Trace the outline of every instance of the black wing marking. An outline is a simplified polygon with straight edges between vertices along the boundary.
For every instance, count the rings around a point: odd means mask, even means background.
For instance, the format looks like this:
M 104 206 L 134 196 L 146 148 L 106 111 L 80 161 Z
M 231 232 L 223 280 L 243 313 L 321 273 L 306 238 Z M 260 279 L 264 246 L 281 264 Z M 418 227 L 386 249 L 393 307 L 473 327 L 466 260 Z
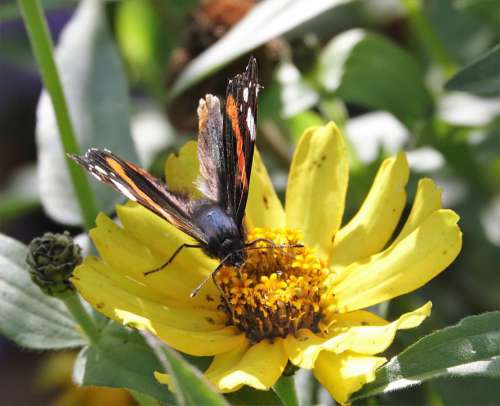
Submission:
M 108 151 L 103 151 L 93 148 L 88 150 L 85 156 L 67 155 L 100 181 L 111 186 L 129 199 L 137 202 L 166 220 L 173 225 L 200 242 L 207 243 L 207 239 L 203 232 L 191 221 L 193 210 L 193 201 L 183 194 L 169 191 L 165 184 L 145 170 L 128 161 L 122 159 Z
M 247 201 L 256 135 L 257 99 L 259 88 L 256 58 L 251 57 L 245 71 L 242 75 L 238 75 L 228 84 L 224 114 L 223 129 L 227 165 L 233 166 L 229 172 L 228 186 L 230 199 L 229 206 L 237 225 L 241 228 Z

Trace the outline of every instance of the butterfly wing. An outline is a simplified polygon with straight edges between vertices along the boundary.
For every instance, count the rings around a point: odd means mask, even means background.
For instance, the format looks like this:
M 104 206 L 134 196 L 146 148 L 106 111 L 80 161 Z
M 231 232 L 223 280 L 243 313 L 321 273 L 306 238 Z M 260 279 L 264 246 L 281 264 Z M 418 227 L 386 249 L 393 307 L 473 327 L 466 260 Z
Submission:
M 122 159 L 108 151 L 102 151 L 92 147 L 84 156 L 70 155 L 68 156 L 85 169 L 96 178 L 102 182 L 109 185 L 124 195 L 129 199 L 138 203 L 157 214 L 182 231 L 203 243 L 208 242 L 203 232 L 191 221 L 193 210 L 193 201 L 183 194 L 169 191 L 165 184 L 145 170 L 128 161 Z
M 216 97 L 209 95 L 201 101 L 198 109 L 200 130 L 198 140 L 199 155 L 201 174 L 205 180 L 203 189 L 207 196 L 221 205 L 234 219 L 241 230 L 248 196 L 249 185 L 256 134 L 257 96 L 259 89 L 256 58 L 251 57 L 244 73 L 236 76 L 227 84 L 226 99 L 223 115 L 220 111 L 220 102 Z

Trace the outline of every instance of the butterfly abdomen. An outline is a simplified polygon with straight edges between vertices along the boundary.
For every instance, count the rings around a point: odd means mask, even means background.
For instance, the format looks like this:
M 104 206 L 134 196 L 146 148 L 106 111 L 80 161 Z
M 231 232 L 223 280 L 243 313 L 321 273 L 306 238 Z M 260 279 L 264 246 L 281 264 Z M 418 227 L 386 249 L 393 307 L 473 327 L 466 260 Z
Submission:
M 243 261 L 244 236 L 236 224 L 233 218 L 215 203 L 207 202 L 197 208 L 194 214 L 195 221 L 207 238 L 207 245 L 203 248 L 209 256 L 223 260 L 225 259 L 228 264 L 239 266 Z

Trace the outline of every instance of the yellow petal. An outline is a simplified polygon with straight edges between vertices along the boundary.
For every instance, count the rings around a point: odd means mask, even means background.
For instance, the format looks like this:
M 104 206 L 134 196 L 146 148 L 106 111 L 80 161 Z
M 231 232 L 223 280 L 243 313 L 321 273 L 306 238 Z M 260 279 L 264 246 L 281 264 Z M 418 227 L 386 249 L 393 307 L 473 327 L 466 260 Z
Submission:
M 154 376 L 157 381 L 162 384 L 168 385 L 168 388 L 170 392 L 174 393 L 175 391 L 171 378 L 169 374 L 163 373 L 156 371 L 154 371 Z
M 321 353 L 327 351 L 340 354 L 346 351 L 352 351 L 362 354 L 374 355 L 386 350 L 393 341 L 397 330 L 413 328 L 419 325 L 430 313 L 432 303 L 429 302 L 415 311 L 404 314 L 396 321 L 389 323 L 377 316 L 366 312 L 359 311 L 337 314 L 328 331 L 325 335 L 317 335 L 306 329 L 300 330 L 296 336 L 290 336 L 285 339 L 285 348 L 292 363 L 304 369 L 312 369 Z
M 245 342 L 246 338 L 240 331 L 233 327 L 226 327 L 225 323 L 226 317 L 222 312 L 198 307 L 188 308 L 179 308 L 159 302 L 152 301 L 143 296 L 137 296 L 141 293 L 139 289 L 132 291 L 128 290 L 133 282 L 125 277 L 120 276 L 95 259 L 90 257 L 76 270 L 72 281 L 83 297 L 97 309 L 110 318 L 122 324 L 132 327 L 149 331 L 174 348 L 192 355 L 202 356 L 213 355 L 229 351 Z M 147 294 L 150 289 L 143 288 Z
M 238 348 L 230 352 L 215 356 L 213 362 L 205 373 L 208 380 L 222 393 L 235 391 L 240 389 L 244 384 L 260 390 L 268 390 L 274 385 L 281 375 L 287 363 L 287 358 L 286 353 L 283 347 L 283 340 L 279 338 L 272 342 L 265 340 L 253 345 Z
M 184 249 L 169 266 L 158 272 L 145 276 L 144 273 L 163 265 L 176 249 L 185 242 L 192 242 L 186 235 L 148 210 L 136 204 L 132 204 L 125 206 L 118 206 L 117 211 L 121 222 L 126 228 L 121 228 L 104 215 L 99 215 L 96 221 L 97 227 L 89 232 L 102 258 L 113 268 L 139 281 L 149 288 L 156 291 L 162 291 L 168 296 L 175 299 L 188 301 L 192 304 L 197 303 L 198 298 L 193 301 L 189 296 L 191 291 L 216 267 L 217 263 L 204 255 L 200 249 Z M 216 287 L 210 282 L 202 292 L 201 296 L 209 295 L 214 298 L 219 296 Z
M 457 224 L 459 217 L 454 211 L 441 209 L 433 213 L 419 226 L 404 239 L 384 251 L 361 262 L 353 264 L 346 269 L 337 285 L 331 289 L 340 312 L 345 312 L 365 308 L 412 291 L 422 286 L 446 268 L 456 257 L 460 251 L 462 243 L 462 234 Z
M 197 143 L 194 141 L 189 141 L 180 149 L 178 153 L 170 154 L 165 163 L 165 170 L 166 182 L 171 190 L 187 192 L 192 198 L 198 198 L 202 197 L 202 194 L 195 185 L 199 175 L 199 164 L 197 152 Z
M 386 160 L 382 163 L 371 188 L 360 209 L 347 225 L 341 228 L 335 237 L 334 245 L 330 258 L 330 263 L 335 267 L 342 267 L 367 257 L 380 251 L 388 241 L 397 225 L 406 201 L 405 186 L 408 180 L 409 174 L 408 163 L 403 152 Z
M 287 226 L 301 230 L 303 235 L 304 242 L 307 246 L 315 248 L 320 256 L 325 258 L 331 250 L 333 238 L 340 226 L 344 209 L 348 178 L 348 165 L 346 149 L 342 135 L 334 123 L 330 123 L 323 127 L 314 127 L 306 130 L 300 140 L 291 165 L 286 196 L 286 210 Z
M 334 352 L 352 351 L 362 354 L 374 355 L 385 351 L 392 343 L 398 330 L 414 328 L 420 325 L 430 314 L 432 306 L 431 302 L 427 302 L 425 305 L 411 312 L 406 313 L 402 315 L 394 322 L 383 325 L 360 325 L 355 315 L 353 318 L 350 313 L 341 314 L 338 319 L 338 323 L 331 326 L 328 335 L 330 337 L 325 344 L 326 350 L 330 347 L 334 348 Z
M 117 273 L 95 258 L 87 257 L 82 265 L 75 270 L 73 281 L 78 290 L 90 304 L 109 317 L 116 319 L 116 314 L 118 310 L 138 315 L 149 320 L 169 326 L 185 330 L 200 331 L 207 331 L 220 329 L 224 327 L 227 319 L 223 312 L 217 310 L 197 307 L 177 307 L 173 301 L 169 303 L 161 297 L 155 296 L 151 291 L 132 279 Z
M 270 178 L 257 150 L 255 150 L 252 169 L 245 221 L 248 229 L 252 229 L 257 227 L 278 228 L 284 228 L 286 224 L 284 211 L 281 203 L 275 191 Z
M 346 404 L 350 395 L 358 390 L 365 384 L 375 380 L 375 370 L 385 363 L 386 359 L 382 357 L 368 356 L 350 352 L 339 354 L 335 354 L 323 352 L 318 359 L 313 371 L 314 375 L 336 401 L 341 404 Z
M 434 212 L 441 208 L 441 190 L 430 178 L 425 178 L 420 180 L 419 180 L 413 206 L 406 222 L 402 230 L 392 244 L 396 244 L 408 235 L 419 225 Z

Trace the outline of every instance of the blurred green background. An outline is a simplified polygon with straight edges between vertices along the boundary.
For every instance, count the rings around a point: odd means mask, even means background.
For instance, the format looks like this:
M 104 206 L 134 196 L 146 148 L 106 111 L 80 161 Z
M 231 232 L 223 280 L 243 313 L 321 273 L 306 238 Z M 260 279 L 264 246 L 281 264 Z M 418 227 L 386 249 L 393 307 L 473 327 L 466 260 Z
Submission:
M 426 287 L 391 302 L 385 311 L 390 318 L 432 299 L 434 304 L 432 318 L 417 330 L 401 333 L 391 351 L 396 354 L 425 333 L 455 323 L 465 316 L 500 308 L 500 52 L 500 1 L 496 0 L 374 0 L 370 1 L 138 0 L 105 1 L 102 8 L 91 6 L 92 1 L 48 0 L 42 2 L 56 46 L 56 54 L 76 131 L 83 150 L 91 146 L 106 147 L 141 164 L 162 177 L 164 158 L 188 140 L 196 137 L 198 100 L 208 92 L 223 95 L 227 78 L 242 70 L 251 52 L 258 58 L 262 90 L 259 100 L 259 136 L 257 142 L 278 191 L 283 195 L 289 163 L 296 142 L 305 128 L 334 120 L 342 129 L 349 143 L 351 171 L 345 221 L 357 210 L 382 159 L 403 148 L 407 153 L 411 170 L 406 214 L 411 206 L 418 178 L 431 177 L 443 188 L 443 205 L 459 212 L 464 238 L 463 251 L 451 267 Z M 67 229 L 78 236 L 81 220 L 68 181 L 57 141 L 57 129 L 46 93 L 41 93 L 40 76 L 15 2 L 0 2 L 0 231 L 26 243 L 43 232 Z M 43 389 L 39 369 L 47 360 L 47 355 L 18 350 L 6 340 L 0 342 L 0 392 L 15 404 L 43 404 L 53 401 L 58 391 Z M 487 378 L 459 378 L 455 380 L 437 380 L 406 391 L 383 396 L 379 403 L 445 405 L 500 404 L 500 388 Z M 111 211 L 120 196 L 95 184 L 100 209 Z M 309 399 L 309 403 L 331 403 L 320 389 Z

